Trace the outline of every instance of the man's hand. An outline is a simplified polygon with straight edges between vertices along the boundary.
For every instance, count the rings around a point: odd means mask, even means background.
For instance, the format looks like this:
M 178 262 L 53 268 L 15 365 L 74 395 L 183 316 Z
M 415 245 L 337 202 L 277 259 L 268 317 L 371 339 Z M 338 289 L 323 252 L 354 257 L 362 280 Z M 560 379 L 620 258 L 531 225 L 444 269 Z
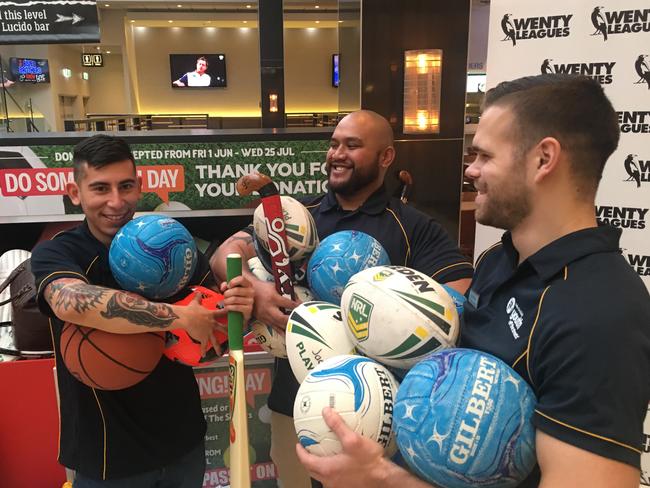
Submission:
M 222 354 L 215 336 L 215 331 L 219 328 L 224 328 L 217 320 L 224 312 L 220 310 L 209 310 L 201 305 L 202 293 L 196 292 L 191 302 L 186 306 L 176 306 L 175 310 L 179 312 L 180 324 L 194 340 L 200 343 L 201 356 L 205 355 L 208 348 L 208 342 L 211 342 L 218 354 Z
M 245 324 L 250 320 L 253 312 L 255 291 L 250 281 L 244 275 L 233 278 L 229 283 L 223 282 L 220 287 L 221 291 L 224 296 L 224 307 L 225 312 L 232 311 L 242 312 Z
M 283 333 L 285 331 L 288 319 L 288 314 L 284 312 L 292 310 L 301 302 L 291 300 L 281 295 L 277 292 L 273 283 L 254 279 L 252 285 L 255 291 L 255 297 L 253 309 L 253 316 L 258 320 L 266 324 Z

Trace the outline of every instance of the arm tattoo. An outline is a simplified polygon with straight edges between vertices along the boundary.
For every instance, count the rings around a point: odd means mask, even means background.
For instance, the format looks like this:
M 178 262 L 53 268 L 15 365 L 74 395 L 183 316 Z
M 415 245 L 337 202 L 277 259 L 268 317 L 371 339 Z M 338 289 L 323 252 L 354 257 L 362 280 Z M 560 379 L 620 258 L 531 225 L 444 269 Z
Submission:
M 82 313 L 86 311 L 97 307 L 100 303 L 108 290 L 105 288 L 85 283 L 66 284 L 62 279 L 50 285 L 50 294 L 49 299 L 51 300 L 55 291 L 58 291 L 55 306 L 67 310 L 71 308 L 78 313 Z
M 102 317 L 107 319 L 118 318 L 123 318 L 134 324 L 155 328 L 162 328 L 166 327 L 179 317 L 173 311 L 172 307 L 166 304 L 150 302 L 136 295 L 123 292 L 115 292 L 110 298 L 106 307 L 106 311 L 100 312 Z

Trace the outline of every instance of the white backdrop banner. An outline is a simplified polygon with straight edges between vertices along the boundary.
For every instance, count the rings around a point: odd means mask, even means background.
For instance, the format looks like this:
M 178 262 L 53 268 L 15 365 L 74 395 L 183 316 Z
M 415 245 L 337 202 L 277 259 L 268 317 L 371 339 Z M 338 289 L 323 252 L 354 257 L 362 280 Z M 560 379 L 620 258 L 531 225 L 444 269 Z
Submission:
M 548 0 L 544 2 L 523 2 L 519 0 L 491 0 L 487 67 L 487 89 L 501 82 L 523 76 L 545 73 L 563 73 L 587 75 L 600 82 L 617 111 L 621 135 L 619 146 L 607 163 L 597 197 L 596 210 L 598 220 L 623 229 L 621 245 L 625 256 L 650 290 L 650 5 L 648 0 L 586 0 Z M 504 231 L 476 224 L 475 257 L 499 239 Z M 650 486 L 650 415 L 646 417 L 644 451 L 642 458 L 642 486 Z
M 619 146 L 606 165 L 597 200 L 597 219 L 623 229 L 621 244 L 625 256 L 650 289 L 650 8 L 648 0 L 605 0 L 596 2 L 584 0 L 533 2 L 522 2 L 518 0 L 493 0 L 491 4 L 487 70 L 488 89 L 503 81 L 528 75 L 553 72 L 582 74 L 592 77 L 601 83 L 618 113 L 621 136 Z M 500 238 L 503 231 L 479 225 L 476 230 L 475 257 Z

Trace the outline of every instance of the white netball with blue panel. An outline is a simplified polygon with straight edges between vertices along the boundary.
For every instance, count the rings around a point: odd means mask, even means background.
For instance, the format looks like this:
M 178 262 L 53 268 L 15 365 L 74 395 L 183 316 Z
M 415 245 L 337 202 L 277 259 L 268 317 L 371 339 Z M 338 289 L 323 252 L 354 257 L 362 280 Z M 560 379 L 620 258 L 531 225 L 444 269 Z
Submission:
M 329 456 L 341 452 L 342 448 L 337 436 L 329 429 L 322 416 L 322 411 L 325 406 L 335 409 L 352 430 L 377 442 L 384 448 L 386 455 L 390 456 L 396 452 L 393 418 L 394 399 L 398 389 L 398 383 L 390 372 L 382 365 L 366 357 L 351 355 L 341 355 L 326 359 L 308 374 L 298 389 L 294 405 L 294 424 L 299 441 L 310 453 L 321 456 Z
M 535 449 L 535 430 L 531 422 L 536 399 L 530 386 L 511 368 L 494 356 L 470 349 L 446 349 L 413 367 L 402 381 L 395 403 L 394 419 L 398 446 L 402 455 L 414 473 L 428 482 L 449 488 L 484 487 L 513 488 L 527 477 L 536 464 Z
M 312 255 L 308 263 L 307 276 L 310 287 L 318 299 L 340 305 L 343 290 L 349 279 L 355 274 L 367 268 L 382 265 L 389 265 L 390 261 L 388 255 L 381 244 L 376 239 L 369 235 L 358 231 L 340 231 L 323 239 Z
M 176 220 L 162 215 L 145 215 L 134 219 L 122 227 L 113 239 L 109 251 L 109 262 L 112 273 L 116 280 L 123 289 L 139 294 L 151 299 L 161 299 L 170 297 L 184 288 L 195 271 L 198 256 L 194 239 L 186 228 Z

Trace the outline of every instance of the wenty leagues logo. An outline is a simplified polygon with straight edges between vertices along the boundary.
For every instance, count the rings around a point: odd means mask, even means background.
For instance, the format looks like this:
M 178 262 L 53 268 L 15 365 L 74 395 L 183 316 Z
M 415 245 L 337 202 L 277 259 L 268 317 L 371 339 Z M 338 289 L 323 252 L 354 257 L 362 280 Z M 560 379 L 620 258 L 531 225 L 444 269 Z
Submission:
M 602 85 L 611 84 L 614 78 L 613 70 L 616 64 L 615 61 L 586 63 L 582 62 L 572 63 L 553 63 L 553 59 L 547 58 L 541 64 L 540 69 L 542 74 L 557 73 L 576 75 L 583 75 L 591 78 L 597 81 Z
M 512 14 L 508 13 L 503 16 L 501 23 L 501 27 L 506 37 L 501 41 L 510 41 L 514 47 L 519 40 L 551 38 L 568 37 L 570 34 L 570 21 L 573 16 L 572 14 L 548 16 L 544 17 L 513 18 Z
M 638 275 L 643 277 L 646 276 L 650 276 L 650 256 L 648 255 L 633 254 L 627 253 L 626 256 L 627 260 Z M 650 445 L 649 443 L 648 448 L 646 452 L 650 452 Z
M 645 83 L 650 90 L 650 62 L 648 59 L 649 56 L 646 54 L 642 54 L 637 57 L 635 64 L 635 68 L 636 72 L 640 79 L 634 83 L 636 84 L 641 84 Z
M 640 160 L 637 154 L 628 154 L 623 164 L 624 168 L 628 175 L 628 179 L 623 180 L 627 182 L 634 182 L 637 188 L 640 188 L 642 183 L 646 183 L 650 182 L 650 160 Z
M 645 208 L 622 207 L 612 206 L 596 206 L 596 216 L 599 223 L 606 224 L 623 229 L 632 229 L 641 230 L 646 228 L 646 216 L 649 209 Z
M 619 111 L 617 114 L 620 131 L 623 133 L 641 133 L 646 134 L 650 133 L 650 111 Z
M 591 21 L 595 29 L 591 36 L 602 36 L 604 41 L 607 41 L 610 35 L 621 34 L 627 34 L 645 32 L 650 32 L 650 9 L 636 10 L 605 11 L 603 6 L 596 6 L 591 13 Z

